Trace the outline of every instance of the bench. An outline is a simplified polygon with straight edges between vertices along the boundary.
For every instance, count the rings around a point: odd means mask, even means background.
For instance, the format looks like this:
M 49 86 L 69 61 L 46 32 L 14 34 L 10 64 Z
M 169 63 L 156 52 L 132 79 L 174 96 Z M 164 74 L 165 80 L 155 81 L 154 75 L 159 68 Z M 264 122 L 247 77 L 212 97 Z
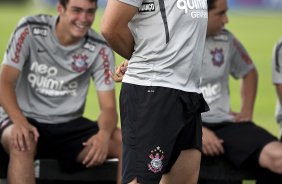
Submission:
M 74 182 L 81 183 L 85 182 L 102 183 L 115 183 L 117 171 L 118 159 L 108 159 L 103 165 L 71 174 L 63 172 L 60 168 L 56 160 L 42 159 L 34 161 L 36 177 L 38 181 L 37 183 L 42 183 L 48 181 L 53 184 L 55 180 L 56 181 Z M 242 180 L 255 180 L 257 177 L 257 173 L 252 169 L 242 169 L 240 170 L 227 161 L 220 157 L 211 159 L 207 159 L 204 157 L 201 164 L 200 179 L 200 184 L 204 184 L 208 180 L 210 184 L 212 183 L 217 184 L 237 184 L 242 183 Z M 4 179 L 6 178 L 6 174 L 7 168 L 1 164 L 0 169 L 0 184 L 4 184 Z
M 208 183 L 209 184 L 242 184 L 243 179 L 244 180 L 254 180 L 258 179 L 258 170 L 255 168 L 240 168 L 240 169 L 236 167 L 231 163 L 227 160 L 222 157 L 214 157 L 210 158 L 206 156 L 202 157 L 200 173 L 199 179 L 199 183 L 202 184 Z
M 42 159 L 38 160 L 35 160 L 34 164 L 35 174 L 38 183 L 48 183 L 47 180 L 51 183 L 55 183 L 55 181 L 60 182 L 58 181 L 63 181 L 67 183 L 71 182 L 76 183 L 74 182 L 80 183 L 84 182 L 84 183 L 88 182 L 114 184 L 116 180 L 118 163 L 118 159 L 109 159 L 103 164 L 99 166 L 89 169 L 87 169 L 73 173 L 67 173 L 61 170 L 60 166 L 56 160 L 48 159 Z M 0 169 L 0 184 L 4 184 L 5 178 L 6 180 L 7 167 L 3 167 L 1 164 Z

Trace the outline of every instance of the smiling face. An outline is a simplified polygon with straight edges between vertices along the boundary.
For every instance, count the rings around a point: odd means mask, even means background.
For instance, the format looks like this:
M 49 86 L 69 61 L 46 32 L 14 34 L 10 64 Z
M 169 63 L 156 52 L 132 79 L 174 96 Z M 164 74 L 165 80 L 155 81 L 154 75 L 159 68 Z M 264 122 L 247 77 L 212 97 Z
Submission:
M 91 26 L 94 20 L 97 7 L 96 1 L 86 0 L 69 0 L 65 7 L 62 4 L 58 3 L 57 8 L 58 13 L 60 17 L 59 21 L 56 28 L 56 32 L 59 40 L 63 45 L 66 45 L 71 44 L 77 42 L 85 36 L 88 30 Z
M 227 0 L 215 0 L 213 6 L 214 7 L 210 9 L 208 13 L 208 24 L 207 35 L 209 36 L 213 36 L 219 34 L 224 27 L 227 22 L 228 24 L 228 18 L 227 13 L 228 9 Z

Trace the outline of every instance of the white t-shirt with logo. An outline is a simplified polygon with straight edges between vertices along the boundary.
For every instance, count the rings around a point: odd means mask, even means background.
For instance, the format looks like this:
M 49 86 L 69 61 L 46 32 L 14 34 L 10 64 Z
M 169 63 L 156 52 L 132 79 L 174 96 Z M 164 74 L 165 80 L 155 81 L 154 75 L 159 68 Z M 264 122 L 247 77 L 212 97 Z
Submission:
M 234 118 L 230 114 L 231 107 L 230 106 L 229 75 L 236 79 L 242 78 L 246 75 L 255 67 L 250 57 L 240 42 L 227 30 L 223 30 L 219 35 L 212 37 L 207 37 L 204 56 L 204 61 L 201 80 L 201 90 L 206 101 L 210 107 L 210 111 L 202 113 L 202 118 L 203 122 L 212 123 L 218 123 L 226 121 L 234 121 Z
M 86 36 L 79 43 L 66 47 L 61 45 L 57 39 L 55 32 L 55 27 L 58 17 L 54 17 L 45 15 L 38 15 L 36 16 L 26 17 L 21 20 L 18 25 L 12 36 L 3 60 L 3 64 L 13 67 L 21 71 L 16 87 L 17 101 L 21 109 L 26 116 L 35 119 L 40 122 L 47 123 L 57 123 L 66 122 L 79 117 L 83 114 L 86 98 L 91 77 L 93 78 L 95 85 L 97 91 L 108 91 L 114 89 L 114 83 L 108 73 L 109 70 L 114 70 L 114 56 L 112 51 L 107 45 L 102 37 L 92 30 L 89 30 Z
M 129 23 L 129 27 L 133 35 L 135 44 L 133 54 L 129 62 L 128 68 L 123 80 L 123 82 L 145 86 L 159 86 L 177 89 L 184 91 L 200 93 L 199 85 L 200 83 L 200 77 L 206 34 L 208 13 L 207 12 L 207 4 L 206 0 L 191 1 L 181 0 L 119 0 L 122 2 L 139 8 L 138 12 Z

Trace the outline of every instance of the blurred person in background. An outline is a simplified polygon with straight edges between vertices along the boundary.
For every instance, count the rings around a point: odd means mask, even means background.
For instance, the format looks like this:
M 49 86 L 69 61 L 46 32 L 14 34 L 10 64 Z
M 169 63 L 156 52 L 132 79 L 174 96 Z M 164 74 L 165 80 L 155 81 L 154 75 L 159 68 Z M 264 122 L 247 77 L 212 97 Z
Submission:
M 227 0 L 208 0 L 208 6 L 209 16 L 203 68 L 202 73 L 201 90 L 211 110 L 202 114 L 203 128 L 203 155 L 209 157 L 222 156 L 233 163 L 237 168 L 248 166 L 258 168 L 259 172 L 268 172 L 273 174 L 272 180 L 267 180 L 268 183 L 282 183 L 282 166 L 282 144 L 278 141 L 276 137 L 264 129 L 256 125 L 253 121 L 253 114 L 258 82 L 258 75 L 255 66 L 247 52 L 238 39 L 236 39 L 232 33 L 224 28 L 228 21 L 227 13 L 228 9 Z M 229 76 L 241 80 L 241 107 L 240 112 L 233 112 L 230 103 Z M 203 181 L 199 183 L 209 183 L 209 181 Z
M 275 84 L 278 100 L 277 99 L 276 112 L 276 117 L 277 121 L 280 125 L 281 130 L 280 133 L 281 135 L 280 140 L 282 140 L 282 110 L 281 106 L 282 102 L 282 37 L 275 46 L 274 48 L 272 60 L 272 79 L 274 86 Z
M 104 39 L 91 28 L 97 8 L 97 0 L 59 0 L 57 6 L 58 16 L 40 15 L 31 16 L 22 18 L 12 36 L 2 63 L 0 75 L 0 81 L 1 89 L 0 94 L 2 119 L 0 127 L 1 144 L 9 156 L 8 179 L 8 184 L 35 184 L 35 176 L 33 162 L 35 158 L 52 158 L 57 159 L 64 170 L 71 172 L 85 168 L 93 167 L 101 164 L 109 157 L 121 158 L 121 133 L 117 125 L 117 116 L 114 83 L 107 72 L 114 68 L 114 56 L 112 51 L 107 45 Z M 94 81 L 100 107 L 100 113 L 96 123 L 83 117 L 85 103 L 91 77 Z M 117 184 L 121 181 L 121 171 L 119 166 Z

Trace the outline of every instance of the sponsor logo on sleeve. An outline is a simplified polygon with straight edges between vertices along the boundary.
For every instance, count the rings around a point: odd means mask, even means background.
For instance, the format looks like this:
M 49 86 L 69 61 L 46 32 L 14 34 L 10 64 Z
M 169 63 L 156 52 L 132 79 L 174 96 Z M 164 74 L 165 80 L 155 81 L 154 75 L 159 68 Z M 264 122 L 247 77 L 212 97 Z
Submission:
M 26 27 L 20 35 L 20 36 L 17 41 L 16 44 L 16 49 L 14 57 L 12 58 L 12 62 L 17 63 L 19 63 L 19 59 L 20 53 L 22 49 L 23 44 L 26 37 L 29 33 L 29 31 L 27 27 Z
M 233 42 L 233 44 L 240 54 L 245 63 L 249 65 L 253 63 L 251 59 L 247 53 L 236 39 L 234 39 Z
M 49 34 L 48 33 L 47 29 L 43 28 L 36 27 L 32 29 L 32 31 L 33 35 L 37 36 L 41 36 L 45 37 Z
M 104 78 L 105 76 L 104 80 L 105 84 L 109 85 L 110 83 L 111 85 L 110 75 L 109 73 L 110 69 L 110 65 L 109 56 L 106 52 L 105 50 L 107 49 L 104 47 L 100 50 L 99 54 L 101 57 L 103 61 L 104 71 Z
M 192 18 L 208 18 L 207 5 L 207 1 L 205 0 L 177 0 L 177 6 L 180 10 L 184 11 L 185 14 L 190 14 Z
M 142 4 L 140 8 L 139 7 L 139 12 L 154 12 L 155 10 L 155 6 L 154 2 L 145 2 L 143 3 Z

